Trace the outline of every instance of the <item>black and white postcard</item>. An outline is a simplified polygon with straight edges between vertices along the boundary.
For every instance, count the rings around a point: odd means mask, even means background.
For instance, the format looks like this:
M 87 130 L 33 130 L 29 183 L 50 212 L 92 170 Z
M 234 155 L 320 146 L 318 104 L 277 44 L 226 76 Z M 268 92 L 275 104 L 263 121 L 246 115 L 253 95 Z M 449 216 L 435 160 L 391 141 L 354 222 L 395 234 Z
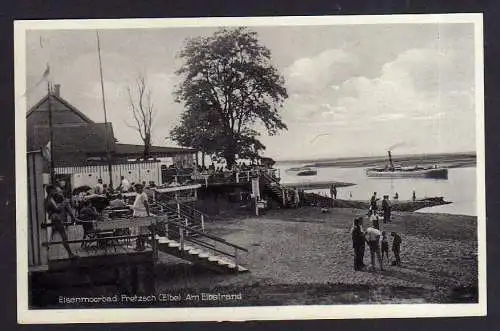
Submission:
M 16 198 L 18 322 L 22 323 L 152 322 L 484 316 L 486 312 L 486 242 L 483 86 L 483 39 L 482 14 L 290 17 L 15 21 L 16 149 Z

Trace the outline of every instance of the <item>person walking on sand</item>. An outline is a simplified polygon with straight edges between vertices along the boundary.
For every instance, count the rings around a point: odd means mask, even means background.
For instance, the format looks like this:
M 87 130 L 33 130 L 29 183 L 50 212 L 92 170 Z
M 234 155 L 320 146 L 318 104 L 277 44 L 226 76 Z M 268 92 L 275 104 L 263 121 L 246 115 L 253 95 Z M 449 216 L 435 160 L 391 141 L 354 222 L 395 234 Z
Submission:
M 381 242 L 381 252 L 382 262 L 384 258 L 384 253 L 387 259 L 388 261 L 389 259 L 388 253 L 389 251 L 389 244 L 387 236 L 387 233 L 384 231 L 382 231 Z
M 380 244 L 381 233 L 375 223 L 371 227 L 367 228 L 365 236 L 367 242 L 370 248 L 371 260 L 371 270 L 375 270 L 375 257 L 376 255 L 379 262 L 380 270 L 384 271 L 383 264 L 381 255 Z
M 414 201 L 415 203 L 416 199 L 416 195 L 415 190 L 413 190 L 412 197 L 412 201 Z
M 384 220 L 384 223 L 388 223 L 392 220 L 390 220 L 391 214 L 391 206 L 388 195 L 384 195 L 384 197 L 382 201 L 382 207 Z
M 365 266 L 363 259 L 364 259 L 365 245 L 365 240 L 362 226 L 363 224 L 363 217 L 359 216 L 354 219 L 353 228 L 352 226 L 351 232 L 353 244 L 354 254 L 354 270 L 358 271 L 363 269 Z
M 391 232 L 391 235 L 393 238 L 392 250 L 395 258 L 395 262 L 394 260 L 393 264 L 399 266 L 401 265 L 400 254 L 400 249 L 401 243 L 402 241 L 400 235 L 395 232 Z

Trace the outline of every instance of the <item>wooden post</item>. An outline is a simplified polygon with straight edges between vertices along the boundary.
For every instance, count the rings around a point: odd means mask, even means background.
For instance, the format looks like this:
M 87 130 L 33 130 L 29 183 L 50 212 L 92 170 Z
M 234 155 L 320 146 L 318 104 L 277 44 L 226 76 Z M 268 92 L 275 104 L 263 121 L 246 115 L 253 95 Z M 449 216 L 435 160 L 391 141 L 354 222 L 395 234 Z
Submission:
M 202 231 L 203 233 L 205 229 L 204 226 L 204 214 L 201 214 L 201 221 Z
M 184 251 L 184 232 L 182 227 L 179 227 L 180 237 L 180 250 L 183 251 Z
M 152 244 L 153 258 L 155 261 L 158 260 L 158 253 L 156 235 L 156 227 L 158 226 L 158 222 L 154 222 L 156 223 L 153 223 L 151 234 L 152 238 Z
M 287 206 L 286 205 L 286 196 L 285 191 L 286 190 L 282 189 L 282 193 L 283 207 Z
M 239 249 L 235 248 L 235 252 L 234 256 L 235 262 L 235 267 L 236 265 L 235 271 L 237 274 L 238 270 L 238 250 Z
M 239 171 L 236 171 L 235 175 L 236 177 L 236 183 L 239 183 Z

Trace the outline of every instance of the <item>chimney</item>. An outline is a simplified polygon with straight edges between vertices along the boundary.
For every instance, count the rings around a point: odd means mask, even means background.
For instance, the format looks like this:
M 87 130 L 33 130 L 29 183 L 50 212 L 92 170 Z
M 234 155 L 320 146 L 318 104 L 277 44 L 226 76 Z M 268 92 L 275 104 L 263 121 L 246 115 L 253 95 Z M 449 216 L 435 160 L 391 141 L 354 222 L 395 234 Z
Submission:
M 54 84 L 54 95 L 59 97 L 60 95 L 60 84 Z

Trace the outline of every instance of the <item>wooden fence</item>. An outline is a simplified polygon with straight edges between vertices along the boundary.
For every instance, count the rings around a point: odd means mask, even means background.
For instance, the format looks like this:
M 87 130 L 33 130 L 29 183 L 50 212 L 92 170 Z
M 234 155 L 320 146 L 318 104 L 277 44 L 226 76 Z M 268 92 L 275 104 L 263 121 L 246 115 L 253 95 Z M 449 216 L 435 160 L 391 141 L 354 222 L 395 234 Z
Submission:
M 156 183 L 162 183 L 161 172 L 161 166 L 160 162 L 140 162 L 120 164 L 116 164 L 112 165 L 113 186 L 116 187 L 120 184 L 121 176 L 123 176 L 128 179 L 130 183 L 138 183 L 154 181 Z M 74 167 L 63 167 L 55 168 L 55 174 L 63 174 L 72 175 L 72 186 L 75 187 L 86 185 L 94 187 L 99 179 L 103 179 L 103 183 L 109 184 L 109 177 L 108 165 L 104 164 L 104 165 L 80 166 Z
M 30 269 L 35 268 L 42 268 L 47 267 L 48 261 L 48 253 L 46 249 L 42 247 L 42 243 L 47 241 L 48 235 L 46 228 L 42 228 L 41 224 L 45 222 L 46 215 L 44 205 L 45 194 L 44 189 L 43 176 L 44 160 L 40 151 L 27 153 L 28 173 L 28 246 L 28 265 Z

